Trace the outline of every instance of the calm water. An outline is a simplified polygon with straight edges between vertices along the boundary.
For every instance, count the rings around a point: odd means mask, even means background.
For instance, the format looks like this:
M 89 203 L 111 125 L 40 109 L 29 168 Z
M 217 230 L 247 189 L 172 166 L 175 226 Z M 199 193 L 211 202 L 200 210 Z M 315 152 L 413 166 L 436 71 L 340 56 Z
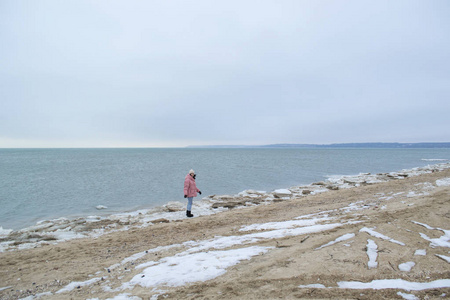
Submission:
M 215 194 L 235 194 L 247 189 L 270 191 L 277 188 L 286 188 L 325 179 L 328 175 L 350 175 L 366 172 L 376 173 L 387 172 L 439 163 L 439 161 L 428 161 L 423 159 L 450 159 L 450 149 L 189 149 L 0 149 L 0 227 L 17 229 L 32 225 L 39 220 L 56 218 L 104 214 L 154 207 L 173 201 L 184 201 L 183 194 L 184 177 L 192 167 L 197 173 L 197 184 L 205 196 Z M 106 210 L 98 211 L 95 207 L 99 205 L 108 206 Z

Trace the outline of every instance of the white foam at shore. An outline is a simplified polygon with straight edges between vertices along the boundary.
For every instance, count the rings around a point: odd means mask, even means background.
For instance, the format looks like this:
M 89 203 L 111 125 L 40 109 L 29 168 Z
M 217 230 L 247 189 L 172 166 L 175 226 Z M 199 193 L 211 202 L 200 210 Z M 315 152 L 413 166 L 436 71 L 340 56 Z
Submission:
M 448 159 L 422 159 L 422 161 L 448 161 Z
M 10 229 L 2 229 L 4 228 L 0 226 L 0 238 L 6 237 L 14 230 Z
M 186 219 L 184 208 L 185 203 L 175 202 L 180 210 L 172 212 L 165 206 L 125 213 L 115 214 L 108 216 L 92 216 L 70 220 L 66 218 L 61 218 L 49 221 L 41 221 L 32 226 L 16 231 L 0 228 L 0 248 L 0 252 L 12 250 L 32 248 L 45 243 L 54 244 L 61 241 L 80 238 L 98 237 L 106 233 L 150 226 L 162 220 L 171 221 Z M 397 179 L 402 179 L 406 176 L 415 176 L 449 168 L 450 163 L 441 163 L 423 167 L 382 174 L 372 174 L 364 173 L 352 176 L 332 176 L 321 185 L 314 184 L 290 188 L 282 191 L 288 195 L 289 191 L 291 197 L 304 197 L 307 191 L 312 194 L 324 192 L 334 188 L 349 188 L 365 184 L 370 184 Z M 194 209 L 196 216 L 209 215 L 228 210 L 227 208 L 213 208 L 213 204 L 218 202 L 217 197 L 206 197 L 201 200 L 194 201 Z M 274 195 L 275 191 L 267 193 L 262 191 L 247 190 L 239 194 L 250 199 L 261 197 L 261 204 L 272 201 L 276 198 Z M 439 186 L 446 186 L 450 184 L 450 178 L 435 182 Z M 364 208 L 356 205 L 348 208 L 356 210 Z M 232 196 L 238 199 L 240 195 Z

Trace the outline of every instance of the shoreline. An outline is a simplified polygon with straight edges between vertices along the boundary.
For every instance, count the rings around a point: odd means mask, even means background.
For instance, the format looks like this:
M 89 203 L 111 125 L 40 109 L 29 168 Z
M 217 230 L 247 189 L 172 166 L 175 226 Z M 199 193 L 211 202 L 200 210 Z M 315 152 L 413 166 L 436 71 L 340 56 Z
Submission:
M 59 176 L 41 174 L 34 164 L 44 158 L 44 165 L 53 170 L 51 154 L 46 152 L 32 155 L 17 154 L 10 157 L 30 165 L 30 175 L 5 177 L 3 193 L 0 193 L 5 201 L 5 209 L 1 214 L 0 226 L 5 230 L 19 230 L 36 225 L 37 222 L 66 218 L 70 220 L 92 216 L 106 217 L 112 215 L 161 207 L 171 201 L 184 201 L 178 192 L 179 182 L 184 175 L 173 178 L 180 168 L 172 168 L 160 185 L 144 187 L 142 183 L 147 180 L 147 176 L 142 177 L 142 167 L 148 172 L 148 166 L 139 167 L 138 159 L 144 158 L 148 155 L 154 157 L 159 151 L 126 152 L 125 159 L 120 159 L 121 155 L 107 152 L 109 158 L 118 160 L 114 167 L 94 169 L 88 177 L 105 176 L 101 184 L 84 184 L 82 178 L 87 178 L 78 165 L 86 166 L 91 156 L 95 163 L 101 162 L 103 152 L 94 152 L 86 155 L 81 152 L 59 151 L 57 160 L 68 160 L 69 166 L 57 167 L 51 173 Z M 309 159 L 323 162 L 321 151 L 310 150 L 270 149 L 266 151 L 257 151 L 258 160 L 252 160 L 254 152 L 236 151 L 231 149 L 230 154 L 233 158 L 229 169 L 240 168 L 236 164 L 243 156 L 259 166 L 252 172 L 242 171 L 238 179 L 229 177 L 229 172 L 216 171 L 220 160 L 213 160 L 212 168 L 208 168 L 208 181 L 199 180 L 206 195 L 214 194 L 236 194 L 247 189 L 271 191 L 281 187 L 286 188 L 298 185 L 306 185 L 315 181 L 323 180 L 332 175 L 354 175 L 363 172 L 387 172 L 413 168 L 448 161 L 448 150 L 402 150 L 398 152 L 387 149 L 361 150 L 324 150 L 331 154 L 330 163 L 308 163 Z M 115 170 L 123 167 L 134 171 L 127 173 L 131 181 L 127 183 Z M 181 151 L 169 152 L 170 156 L 184 162 L 186 152 Z M 268 162 L 274 153 L 282 160 L 273 166 Z M 11 166 L 2 172 L 3 177 L 9 173 L 18 175 Z M 76 172 L 71 176 L 65 176 L 66 168 L 75 168 Z M 206 157 L 216 156 L 215 151 L 206 151 Z M 38 182 L 29 190 L 27 182 L 32 183 L 39 178 Z M 117 181 L 120 186 L 108 188 L 107 185 Z M 187 151 L 188 155 L 197 155 L 197 151 Z M 109 208 L 100 210 L 95 208 L 102 205 Z M 158 170 L 163 161 L 158 160 Z M 278 174 L 273 179 L 269 174 Z M 131 196 L 122 193 L 127 190 Z M 131 201 L 122 201 L 128 197 Z M 7 188 L 10 184 L 12 189 Z
M 55 245 L 59 243 L 76 239 L 91 238 L 97 238 L 106 234 L 140 228 L 145 228 L 160 223 L 174 222 L 186 219 L 185 212 L 185 202 L 171 201 L 163 205 L 151 208 L 119 213 L 72 218 L 64 217 L 51 220 L 42 220 L 31 226 L 17 230 L 0 228 L 0 253 L 4 252 L 28 249 L 49 245 Z M 212 215 L 232 209 L 238 209 L 251 206 L 266 205 L 271 203 L 284 201 L 292 198 L 318 194 L 333 190 L 345 189 L 415 176 L 432 172 L 441 171 L 450 167 L 450 162 L 441 163 L 386 173 L 371 174 L 367 173 L 361 173 L 357 175 L 333 175 L 322 181 L 316 182 L 310 184 L 278 189 L 270 192 L 250 190 L 246 190 L 234 195 L 210 195 L 194 201 L 193 208 L 196 217 Z M 427 161 L 444 161 L 441 159 L 427 159 Z
M 130 228 L 92 238 L 76 239 L 55 244 L 47 243 L 35 248 L 0 253 L 0 299 L 150 299 L 293 299 L 342 298 L 383 299 L 411 299 L 415 298 L 441 299 L 450 294 L 450 232 L 449 223 L 450 167 L 446 164 L 432 167 L 376 175 L 362 174 L 353 177 L 331 178 L 329 189 L 320 182 L 313 186 L 326 192 L 300 194 L 300 190 L 287 199 L 280 197 L 266 205 L 251 205 L 236 209 L 226 209 L 223 213 L 160 223 L 143 228 Z M 252 200 L 250 196 L 240 195 L 240 199 Z M 237 201 L 223 198 L 222 203 Z M 375 180 L 384 175 L 387 181 Z M 332 188 L 341 184 L 342 188 Z

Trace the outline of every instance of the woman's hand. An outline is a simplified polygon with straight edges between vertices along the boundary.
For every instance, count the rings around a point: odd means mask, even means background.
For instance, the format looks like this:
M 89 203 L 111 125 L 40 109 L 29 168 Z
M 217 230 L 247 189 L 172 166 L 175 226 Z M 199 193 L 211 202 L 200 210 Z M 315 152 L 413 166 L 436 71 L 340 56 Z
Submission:
M 203 193 L 200 191 L 197 192 L 201 195 Z
M 184 195 L 184 198 L 187 198 L 187 195 Z

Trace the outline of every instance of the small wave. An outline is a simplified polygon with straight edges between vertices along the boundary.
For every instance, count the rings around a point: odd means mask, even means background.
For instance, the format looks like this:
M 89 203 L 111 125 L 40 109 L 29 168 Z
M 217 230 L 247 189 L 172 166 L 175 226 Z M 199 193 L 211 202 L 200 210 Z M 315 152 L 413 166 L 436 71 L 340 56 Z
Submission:
M 4 228 L 0 226 L 0 238 L 2 238 L 7 236 L 14 230 L 10 229 L 2 229 Z
M 448 159 L 420 159 L 423 161 L 448 161 Z

